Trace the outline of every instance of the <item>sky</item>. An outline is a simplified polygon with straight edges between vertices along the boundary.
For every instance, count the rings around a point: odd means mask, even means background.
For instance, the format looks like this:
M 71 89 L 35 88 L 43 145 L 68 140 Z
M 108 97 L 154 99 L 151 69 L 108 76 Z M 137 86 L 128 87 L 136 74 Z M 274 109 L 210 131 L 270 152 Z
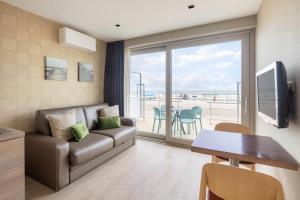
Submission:
M 236 90 L 237 82 L 241 82 L 241 41 L 232 41 L 230 42 L 191 47 L 181 48 L 172 50 L 172 87 L 173 91 L 204 90 Z M 166 68 L 165 63 L 165 51 L 145 54 L 135 55 L 131 56 L 130 70 L 133 71 L 142 73 L 142 81 L 145 85 L 145 90 L 154 90 L 165 91 L 165 85 Z M 135 85 L 138 80 L 137 75 L 131 73 L 131 88 Z

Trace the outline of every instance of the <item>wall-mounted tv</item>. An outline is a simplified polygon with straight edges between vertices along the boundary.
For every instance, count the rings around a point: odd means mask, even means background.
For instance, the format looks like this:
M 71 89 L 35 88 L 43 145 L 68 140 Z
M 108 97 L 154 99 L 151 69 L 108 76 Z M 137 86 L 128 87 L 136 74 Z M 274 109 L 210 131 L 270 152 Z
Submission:
M 288 90 L 287 75 L 286 70 L 282 62 L 277 61 L 268 66 L 256 73 L 257 89 L 257 107 L 258 115 L 265 121 L 279 128 L 284 128 L 288 127 Z

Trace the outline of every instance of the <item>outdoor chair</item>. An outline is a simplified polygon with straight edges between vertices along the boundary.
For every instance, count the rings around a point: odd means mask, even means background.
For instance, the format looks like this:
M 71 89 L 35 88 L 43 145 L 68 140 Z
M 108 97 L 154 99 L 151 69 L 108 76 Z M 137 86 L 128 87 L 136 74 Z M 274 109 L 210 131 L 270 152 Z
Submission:
M 161 105 L 160 107 L 160 111 L 163 113 L 167 112 L 166 111 L 166 105 Z
M 192 110 L 187 109 L 185 110 L 181 110 L 180 113 L 180 121 L 181 125 L 185 124 L 187 124 L 187 132 L 190 133 L 190 126 L 192 123 L 193 128 L 193 130 L 194 128 L 197 136 L 197 130 L 196 119 L 196 115 L 194 111 Z M 183 126 L 180 126 L 180 127 L 181 128 Z M 180 132 L 181 134 L 181 129 Z
M 172 120 L 172 126 L 174 126 L 174 134 L 177 126 L 177 130 L 179 129 L 178 120 L 176 118 L 177 111 L 174 109 L 174 106 L 171 106 Z M 164 115 L 166 115 L 166 105 L 161 105 L 160 108 L 161 113 Z
M 166 105 L 161 105 L 160 108 L 160 112 L 164 114 L 165 116 L 166 114 Z M 171 106 L 171 111 L 173 115 L 174 112 L 174 106 Z
M 158 132 L 159 134 L 159 131 L 161 127 L 161 122 L 164 120 L 166 120 L 166 115 L 165 110 L 163 111 L 160 109 L 156 107 L 153 107 L 154 111 L 154 120 L 152 130 L 152 132 L 154 132 L 156 121 L 158 120 L 157 134 Z M 172 111 L 172 119 L 170 120 L 174 121 L 175 119 L 175 115 Z
M 157 134 L 158 132 L 159 134 L 159 131 L 161 127 L 161 123 L 163 120 L 167 120 L 166 119 L 165 113 L 164 115 L 159 108 L 155 107 L 153 107 L 154 111 L 154 120 L 153 125 L 152 132 L 154 132 L 156 121 L 158 120 Z
M 202 116 L 202 108 L 199 106 L 196 106 L 192 107 L 192 109 L 196 115 L 196 119 L 199 120 L 199 123 L 202 131 L 203 128 L 202 125 L 202 118 L 201 120 Z

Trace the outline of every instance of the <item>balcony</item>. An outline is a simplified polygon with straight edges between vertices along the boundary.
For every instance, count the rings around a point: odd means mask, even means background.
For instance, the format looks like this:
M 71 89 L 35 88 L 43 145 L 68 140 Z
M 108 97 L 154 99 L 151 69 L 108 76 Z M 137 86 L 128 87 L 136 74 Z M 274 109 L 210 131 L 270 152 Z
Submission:
M 235 122 L 240 123 L 241 119 L 240 114 L 241 109 L 240 98 L 240 94 L 234 94 L 234 92 L 229 93 L 219 92 L 217 94 L 212 91 L 207 91 L 207 93 L 198 94 L 194 93 L 177 93 L 172 95 L 172 132 L 173 136 L 188 139 L 194 139 L 196 135 L 196 132 L 202 129 L 214 129 L 215 125 L 220 122 Z M 146 95 L 141 98 L 137 98 L 135 95 L 131 96 L 131 107 L 135 109 L 131 109 L 131 115 L 135 115 L 137 118 L 137 127 L 139 131 L 163 135 L 165 134 L 165 117 L 166 113 L 165 109 L 166 95 L 162 93 L 158 93 L 154 95 Z M 199 120 L 195 120 L 195 124 L 182 123 L 180 113 L 183 110 L 191 110 L 195 106 L 201 108 L 202 112 Z M 162 118 L 156 117 L 155 121 L 155 113 L 154 108 L 158 109 Z

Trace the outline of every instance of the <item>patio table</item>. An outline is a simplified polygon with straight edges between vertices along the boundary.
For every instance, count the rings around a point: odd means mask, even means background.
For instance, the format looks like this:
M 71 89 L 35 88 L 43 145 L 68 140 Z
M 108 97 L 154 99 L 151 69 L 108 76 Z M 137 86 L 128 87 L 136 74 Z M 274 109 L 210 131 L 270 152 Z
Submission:
M 175 115 L 173 120 L 172 123 L 172 127 L 174 125 L 175 121 L 179 122 L 181 127 L 181 131 L 182 130 L 184 134 L 186 134 L 183 124 L 181 122 L 180 114 L 181 110 L 184 110 L 179 108 L 178 108 L 174 108 L 173 107 L 172 112 L 175 111 Z

